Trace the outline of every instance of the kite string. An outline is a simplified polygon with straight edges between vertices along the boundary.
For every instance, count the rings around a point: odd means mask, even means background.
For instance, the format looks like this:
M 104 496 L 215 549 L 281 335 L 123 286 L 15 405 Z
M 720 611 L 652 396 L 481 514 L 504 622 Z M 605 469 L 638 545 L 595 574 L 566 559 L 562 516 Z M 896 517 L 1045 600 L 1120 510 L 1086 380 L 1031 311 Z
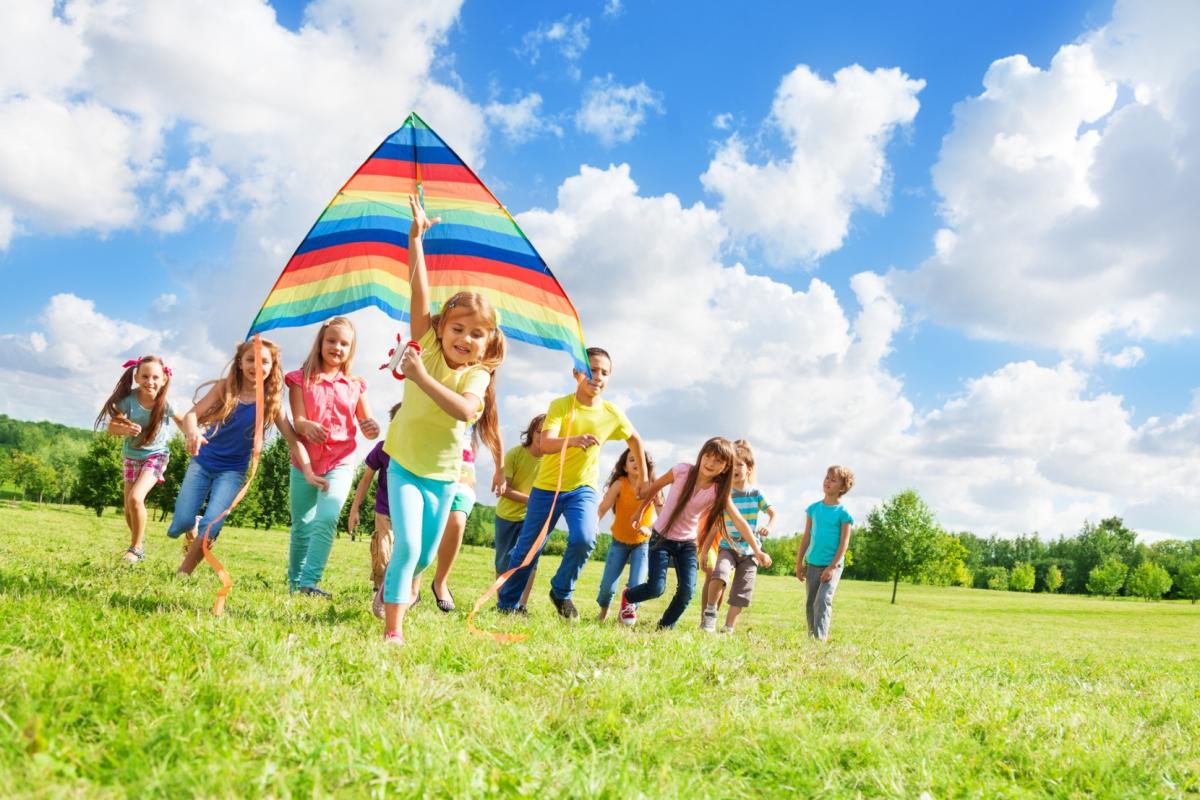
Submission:
M 211 553 L 209 535 L 214 525 L 229 515 L 245 496 L 255 476 L 259 465 L 263 436 L 264 412 L 264 376 L 262 366 L 262 345 L 261 336 L 256 334 L 253 339 L 255 374 L 255 427 L 250 464 L 243 485 L 228 507 L 210 522 L 203 534 L 201 547 L 204 559 L 215 571 L 222 584 L 218 591 L 212 610 L 213 616 L 221 616 L 224 610 L 225 600 L 232 587 L 232 579 L 222 563 Z
M 510 643 L 522 641 L 527 638 L 527 634 L 495 633 L 482 630 L 474 626 L 473 619 L 484 604 L 495 595 L 513 574 L 529 566 L 539 553 L 549 533 L 550 523 L 554 516 L 554 509 L 560 494 L 564 473 L 566 452 L 573 428 L 576 400 L 573 394 L 571 408 L 567 419 L 566 428 L 559 454 L 558 472 L 554 493 L 547 516 L 538 535 L 519 566 L 511 568 L 496 578 L 492 585 L 478 598 L 467 618 L 467 627 L 472 634 L 490 637 L 496 641 L 504 643 Z

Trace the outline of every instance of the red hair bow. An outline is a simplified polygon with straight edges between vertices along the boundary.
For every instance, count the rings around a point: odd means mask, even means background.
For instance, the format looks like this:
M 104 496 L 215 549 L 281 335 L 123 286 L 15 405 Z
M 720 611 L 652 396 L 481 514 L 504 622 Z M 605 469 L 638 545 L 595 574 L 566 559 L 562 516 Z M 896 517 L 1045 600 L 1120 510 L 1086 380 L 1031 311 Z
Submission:
M 130 359 L 122 364 L 122 369 L 127 369 L 131 367 L 135 367 L 142 361 L 141 357 L 137 359 Z M 164 374 L 169 378 L 173 375 L 172 371 L 164 362 L 163 367 Z

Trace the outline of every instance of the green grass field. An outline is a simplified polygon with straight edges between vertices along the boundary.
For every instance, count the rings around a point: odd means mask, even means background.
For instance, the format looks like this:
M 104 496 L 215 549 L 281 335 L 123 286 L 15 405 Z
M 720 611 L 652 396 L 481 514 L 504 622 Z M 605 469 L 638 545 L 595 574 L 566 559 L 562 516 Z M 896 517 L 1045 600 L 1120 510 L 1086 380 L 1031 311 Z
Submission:
M 547 558 L 528 620 L 481 614 L 484 627 L 529 631 L 527 642 L 505 646 L 468 634 L 463 611 L 444 617 L 427 598 L 411 615 L 405 649 L 387 648 L 369 611 L 368 544 L 337 541 L 324 585 L 336 595 L 332 603 L 286 594 L 286 533 L 229 529 L 219 551 L 236 581 L 223 619 L 208 613 L 218 582 L 204 565 L 190 581 L 172 578 L 180 548 L 153 524 L 143 565 L 130 569 L 116 564 L 128 538 L 116 514 L 22 508 L 0 504 L 0 797 L 484 796 L 575 797 L 1183 797 L 1200 795 L 1200 606 L 901 586 L 898 606 L 889 605 L 890 585 L 844 582 L 838 593 L 832 641 L 820 647 L 805 637 L 801 585 L 793 579 L 761 577 L 756 600 L 732 638 L 701 633 L 695 601 L 681 630 L 659 633 L 651 627 L 664 601 L 648 604 L 638 629 L 593 621 L 600 564 L 589 564 L 576 598 L 584 617 L 577 625 L 559 622 L 545 597 Z M 462 608 L 489 583 L 492 551 L 467 547 L 451 580 Z

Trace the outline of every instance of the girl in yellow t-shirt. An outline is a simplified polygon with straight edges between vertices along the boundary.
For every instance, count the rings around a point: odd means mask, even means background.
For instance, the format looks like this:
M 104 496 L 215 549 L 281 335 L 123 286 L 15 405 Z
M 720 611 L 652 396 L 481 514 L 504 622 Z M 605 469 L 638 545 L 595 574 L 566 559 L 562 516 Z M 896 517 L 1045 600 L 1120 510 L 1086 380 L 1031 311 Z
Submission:
M 598 508 L 599 519 L 603 519 L 610 509 L 615 513 L 611 529 L 611 539 L 597 600 L 600 607 L 599 621 L 604 621 L 626 563 L 630 566 L 627 588 L 646 581 L 648 573 L 648 541 L 657 510 L 663 505 L 661 494 L 655 497 L 652 505 L 648 505 L 636 527 L 631 523 L 642 501 L 637 498 L 635 487 L 640 478 L 638 459 L 628 447 L 616 462 L 606 484 L 606 492 Z M 628 605 L 620 614 L 620 623 L 632 626 L 636 621 L 636 605 Z M 643 480 L 650 482 L 656 480 L 651 454 L 646 451 L 647 474 Z
M 399 363 L 407 379 L 403 404 L 390 425 L 384 449 L 390 459 L 388 470 L 388 497 L 394 532 L 393 552 L 381 588 L 385 614 L 385 642 L 403 645 L 403 619 L 412 599 L 412 578 L 432 561 L 451 508 L 461 464 L 464 435 L 470 423 L 492 452 L 502 452 L 495 401 L 494 376 L 505 355 L 505 339 L 498 326 L 495 311 L 484 296 L 467 291 L 454 294 L 436 315 L 430 315 L 428 279 L 423 251 L 423 234 L 440 219 L 430 220 L 412 195 L 409 199 L 413 219 L 407 240 L 411 291 L 411 332 L 422 350 L 407 349 Z M 504 474 L 497 470 L 492 490 L 503 490 Z

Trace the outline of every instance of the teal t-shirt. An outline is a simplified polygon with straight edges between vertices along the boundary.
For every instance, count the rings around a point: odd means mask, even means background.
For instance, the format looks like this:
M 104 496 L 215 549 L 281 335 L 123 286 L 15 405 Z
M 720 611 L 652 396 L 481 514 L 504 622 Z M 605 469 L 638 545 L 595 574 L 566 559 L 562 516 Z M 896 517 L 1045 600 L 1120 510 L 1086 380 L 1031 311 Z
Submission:
M 133 442 L 141 435 L 124 437 L 122 452 L 124 458 L 143 460 L 154 454 L 168 452 L 168 443 L 174 430 L 173 419 L 176 415 L 175 409 L 168 400 L 164 416 L 154 439 L 146 443 L 145 447 L 134 447 Z M 145 428 L 149 425 L 152 411 L 142 406 L 138 401 L 135 394 L 132 393 L 117 403 L 118 409 L 133 422 Z
M 806 509 L 807 516 L 812 520 L 811 541 L 806 560 L 812 566 L 828 566 L 836 554 L 840 540 L 842 524 L 853 524 L 852 516 L 839 504 L 830 506 L 818 500 Z

